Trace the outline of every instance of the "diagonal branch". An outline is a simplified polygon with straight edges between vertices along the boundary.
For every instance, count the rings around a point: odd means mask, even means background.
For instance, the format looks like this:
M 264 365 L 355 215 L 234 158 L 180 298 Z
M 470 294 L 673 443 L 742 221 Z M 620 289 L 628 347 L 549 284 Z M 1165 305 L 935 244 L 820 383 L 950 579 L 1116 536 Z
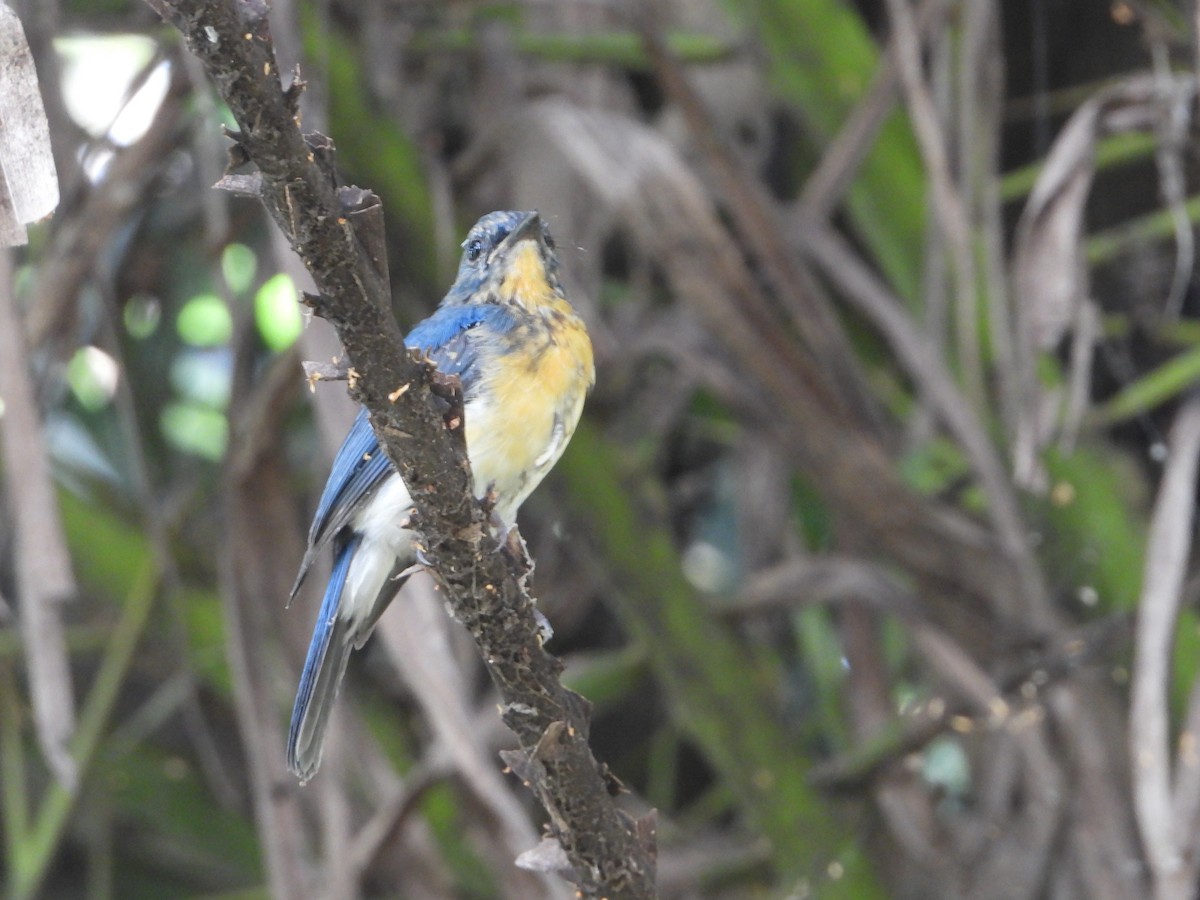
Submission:
M 282 89 L 263 0 L 147 0 L 150 6 L 183 33 L 189 48 L 201 61 L 239 124 L 234 153 L 257 167 L 258 176 L 238 183 L 255 191 L 311 272 L 320 293 L 309 304 L 336 327 L 349 360 L 351 393 L 369 409 L 378 438 L 410 490 L 427 560 L 457 617 L 470 631 L 504 700 L 503 719 L 518 737 L 522 751 L 506 758 L 548 810 L 551 833 L 562 846 L 570 874 L 584 896 L 653 897 L 653 841 L 616 808 L 608 791 L 609 778 L 587 748 L 591 704 L 558 683 L 561 664 L 542 650 L 531 597 L 524 584 L 530 565 L 518 536 L 501 547 L 488 528 L 487 515 L 474 498 L 461 427 L 461 396 L 407 350 L 391 311 L 386 267 L 382 260 L 378 199 L 368 191 L 338 187 L 332 175 L 332 143 L 320 136 L 302 136 L 297 123 L 298 80 Z

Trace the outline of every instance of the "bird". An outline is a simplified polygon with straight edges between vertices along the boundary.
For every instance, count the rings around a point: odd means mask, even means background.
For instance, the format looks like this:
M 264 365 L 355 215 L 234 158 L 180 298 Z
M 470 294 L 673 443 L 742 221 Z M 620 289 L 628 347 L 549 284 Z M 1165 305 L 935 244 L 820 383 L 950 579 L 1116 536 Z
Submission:
M 488 497 L 501 526 L 512 528 L 519 507 L 559 459 L 576 429 L 586 396 L 595 382 L 594 355 L 586 326 L 563 290 L 554 241 L 542 216 L 537 211 L 496 211 L 483 216 L 467 233 L 456 278 L 434 313 L 410 330 L 404 342 L 428 357 L 441 373 L 459 377 L 463 392 L 465 440 L 477 497 Z M 320 764 L 325 734 L 352 649 L 360 649 L 410 573 L 420 568 L 414 533 L 408 526 L 412 504 L 407 487 L 376 440 L 366 409 L 362 408 L 335 458 L 310 528 L 306 550 L 289 601 L 294 600 L 313 563 L 329 547 L 334 561 L 305 660 L 293 708 L 286 751 L 288 768 L 304 783 L 314 776 Z

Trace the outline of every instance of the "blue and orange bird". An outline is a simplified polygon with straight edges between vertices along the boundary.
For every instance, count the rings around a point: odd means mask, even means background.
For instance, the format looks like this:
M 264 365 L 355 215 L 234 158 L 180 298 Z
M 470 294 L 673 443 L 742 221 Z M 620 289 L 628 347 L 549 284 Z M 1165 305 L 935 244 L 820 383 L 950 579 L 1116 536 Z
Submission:
M 553 241 L 538 212 L 503 211 L 486 214 L 468 233 L 456 280 L 433 315 L 414 327 L 405 344 L 428 355 L 442 373 L 459 376 L 464 396 L 465 436 L 477 496 L 493 493 L 498 520 L 511 527 L 520 506 L 560 457 L 574 431 L 595 375 L 592 348 L 584 323 L 569 302 L 559 280 Z M 292 715 L 287 748 L 288 766 L 303 782 L 312 778 L 320 763 L 324 736 L 352 648 L 362 648 L 378 619 L 417 562 L 414 534 L 407 526 L 412 505 L 407 488 L 379 446 L 364 408 L 357 418 L 336 457 L 310 529 L 308 545 L 291 597 L 295 595 L 319 551 L 331 546 L 334 563 L 307 654 Z

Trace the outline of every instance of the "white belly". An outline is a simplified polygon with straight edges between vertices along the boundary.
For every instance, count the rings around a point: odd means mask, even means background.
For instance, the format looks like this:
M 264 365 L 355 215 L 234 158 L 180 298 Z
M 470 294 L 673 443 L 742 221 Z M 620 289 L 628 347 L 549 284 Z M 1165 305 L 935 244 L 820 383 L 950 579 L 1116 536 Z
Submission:
M 376 599 L 399 559 L 407 565 L 415 562 L 414 533 L 406 528 L 412 504 L 409 493 L 401 478 L 392 471 L 383 481 L 380 487 L 363 506 L 353 521 L 353 529 L 362 535 L 361 543 L 348 572 L 339 615 L 357 622 L 363 622 L 370 618 Z

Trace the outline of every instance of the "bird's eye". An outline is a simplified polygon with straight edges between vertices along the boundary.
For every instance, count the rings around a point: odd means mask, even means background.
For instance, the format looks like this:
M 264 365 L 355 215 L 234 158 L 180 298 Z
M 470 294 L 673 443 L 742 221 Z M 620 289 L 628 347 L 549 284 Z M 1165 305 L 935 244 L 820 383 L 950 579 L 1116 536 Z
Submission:
M 468 241 L 466 248 L 466 257 L 469 262 L 474 262 L 479 258 L 483 251 L 483 241 L 479 238 L 473 238 Z
M 552 250 L 556 249 L 556 243 L 550 232 L 548 226 L 543 226 L 543 236 L 544 242 L 549 249 Z

